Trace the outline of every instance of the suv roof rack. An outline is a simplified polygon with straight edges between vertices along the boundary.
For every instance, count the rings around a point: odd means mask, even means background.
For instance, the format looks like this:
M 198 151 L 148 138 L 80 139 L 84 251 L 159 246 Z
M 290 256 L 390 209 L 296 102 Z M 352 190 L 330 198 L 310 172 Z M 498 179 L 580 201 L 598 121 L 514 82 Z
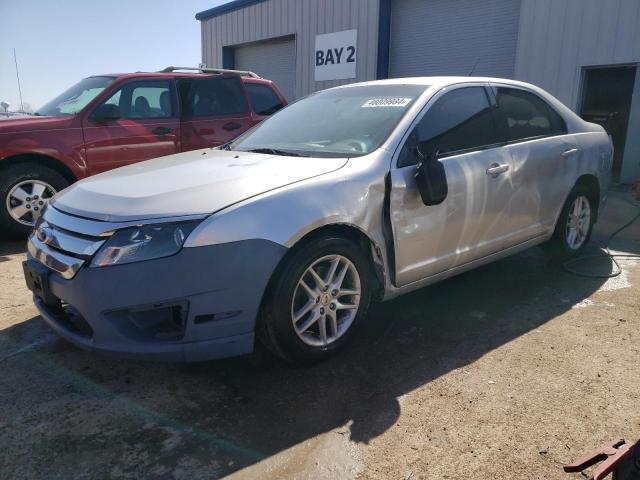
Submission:
M 246 76 L 254 78 L 262 78 L 255 73 L 251 71 L 246 71 L 226 69 L 218 69 L 195 67 L 183 67 L 169 66 L 158 72 L 163 73 L 170 73 L 179 70 L 193 71 L 197 71 L 205 73 L 232 73 L 237 74 L 242 76 Z

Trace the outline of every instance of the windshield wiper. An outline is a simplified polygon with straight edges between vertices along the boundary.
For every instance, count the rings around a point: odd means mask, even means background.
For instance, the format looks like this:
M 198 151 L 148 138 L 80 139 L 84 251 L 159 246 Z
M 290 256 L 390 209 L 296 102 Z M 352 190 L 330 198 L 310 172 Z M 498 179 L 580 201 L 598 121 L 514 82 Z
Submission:
M 294 152 L 284 150 L 269 148 L 256 148 L 254 149 L 246 150 L 246 152 L 257 153 L 269 154 L 276 155 L 296 157 L 301 157 L 305 155 Z

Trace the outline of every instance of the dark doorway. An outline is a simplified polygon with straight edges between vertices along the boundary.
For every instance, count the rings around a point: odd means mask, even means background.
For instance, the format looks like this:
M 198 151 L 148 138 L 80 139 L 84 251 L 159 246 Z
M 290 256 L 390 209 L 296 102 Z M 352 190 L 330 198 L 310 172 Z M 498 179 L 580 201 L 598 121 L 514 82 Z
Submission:
M 603 125 L 612 138 L 615 150 L 613 168 L 613 177 L 617 179 L 621 169 L 629 116 L 636 72 L 636 66 L 618 66 L 620 67 L 592 68 L 586 68 L 584 72 L 580 114 L 583 119 Z

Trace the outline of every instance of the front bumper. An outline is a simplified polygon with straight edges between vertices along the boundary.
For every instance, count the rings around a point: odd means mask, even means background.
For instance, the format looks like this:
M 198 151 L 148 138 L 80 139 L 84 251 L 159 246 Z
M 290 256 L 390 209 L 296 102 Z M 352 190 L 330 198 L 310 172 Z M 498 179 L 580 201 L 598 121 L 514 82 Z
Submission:
M 43 318 L 58 334 L 81 348 L 129 358 L 178 362 L 207 360 L 250 353 L 253 349 L 255 324 L 263 294 L 273 271 L 286 251 L 286 247 L 264 240 L 249 240 L 218 245 L 183 249 L 172 257 L 116 266 L 92 268 L 83 265 L 71 279 L 52 271 L 48 274 L 48 290 L 61 302 L 59 306 L 47 304 L 38 296 L 34 296 L 34 301 Z M 37 261 L 30 254 L 29 262 Z

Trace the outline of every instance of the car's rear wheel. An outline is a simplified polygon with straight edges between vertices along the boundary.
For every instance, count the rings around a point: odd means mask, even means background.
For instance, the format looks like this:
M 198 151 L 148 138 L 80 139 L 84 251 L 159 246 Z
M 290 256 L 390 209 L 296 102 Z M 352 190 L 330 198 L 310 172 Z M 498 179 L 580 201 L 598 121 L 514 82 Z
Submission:
M 69 182 L 60 174 L 54 170 L 41 165 L 30 163 L 23 163 L 10 166 L 0 171 L 0 236 L 7 238 L 13 238 L 18 239 L 26 237 L 33 227 L 44 207 L 55 194 L 66 187 Z
M 262 309 L 258 333 L 263 343 L 275 353 L 290 361 L 305 362 L 319 361 L 333 355 L 352 338 L 359 323 L 367 311 L 371 300 L 370 264 L 368 260 L 357 245 L 345 239 L 333 236 L 327 236 L 311 240 L 298 247 L 287 257 L 270 285 Z
M 595 207 L 592 192 L 582 187 L 575 187 L 567 199 L 559 218 L 552 238 L 544 247 L 545 252 L 554 260 L 563 261 L 576 257 L 582 254 L 590 238 L 593 228 L 595 213 Z

